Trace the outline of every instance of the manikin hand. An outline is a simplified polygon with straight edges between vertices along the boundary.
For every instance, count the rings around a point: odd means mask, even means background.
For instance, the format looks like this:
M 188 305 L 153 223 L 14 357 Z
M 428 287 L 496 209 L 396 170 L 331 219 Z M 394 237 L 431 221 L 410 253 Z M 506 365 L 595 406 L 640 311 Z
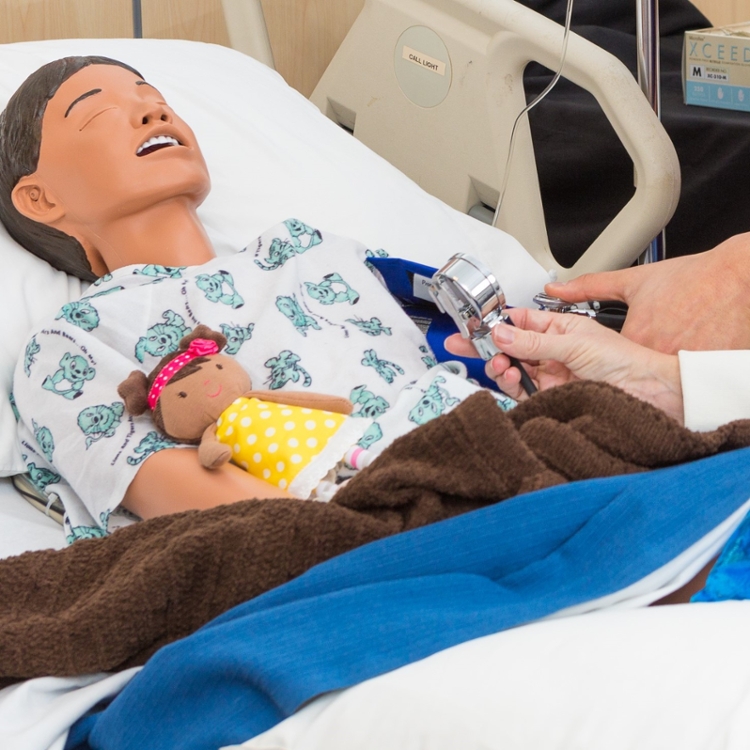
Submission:
M 639 345 L 587 318 L 571 314 L 562 314 L 517 308 L 508 312 L 516 327 L 501 323 L 492 328 L 492 338 L 501 351 L 522 361 L 526 370 L 538 388 L 543 390 L 575 380 L 584 379 L 606 382 L 656 406 L 682 424 L 684 419 L 678 357 L 674 355 L 663 354 Z M 501 353 L 486 364 L 487 375 L 494 379 L 501 390 L 519 400 L 527 398 L 520 384 L 520 371 L 510 365 L 508 357 Z M 453 353 L 466 356 L 477 356 L 473 345 L 457 333 L 446 340 L 446 348 Z
M 622 332 L 624 336 L 642 345 L 667 353 L 676 353 L 679 349 L 693 350 L 750 349 L 750 232 L 732 237 L 711 250 L 700 254 L 670 259 L 656 263 L 616 271 L 585 275 L 566 283 L 549 284 L 545 289 L 547 293 L 572 302 L 591 300 L 619 300 L 629 305 L 629 310 Z

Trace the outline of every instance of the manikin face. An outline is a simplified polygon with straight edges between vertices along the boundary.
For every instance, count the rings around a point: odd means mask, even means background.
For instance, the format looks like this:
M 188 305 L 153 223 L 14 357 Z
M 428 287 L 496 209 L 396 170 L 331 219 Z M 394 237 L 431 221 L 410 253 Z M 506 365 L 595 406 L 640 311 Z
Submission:
M 126 69 L 113 65 L 92 65 L 82 69 L 62 84 L 48 104 L 43 118 L 40 154 L 37 170 L 30 178 L 36 180 L 45 193 L 46 200 L 59 206 L 63 221 L 90 228 L 95 232 L 97 227 L 140 212 L 162 202 L 177 199 L 198 206 L 209 192 L 210 184 L 207 168 L 192 131 L 170 108 L 156 89 Z M 63 222 L 58 228 L 66 231 Z
M 252 384 L 249 375 L 233 358 L 220 354 L 209 356 L 209 361 L 202 364 L 200 369 L 184 378 L 168 382 L 162 391 L 159 400 L 165 431 L 175 438 L 185 440 L 199 438 L 210 424 L 214 423 L 225 409 L 236 399 L 251 390 Z

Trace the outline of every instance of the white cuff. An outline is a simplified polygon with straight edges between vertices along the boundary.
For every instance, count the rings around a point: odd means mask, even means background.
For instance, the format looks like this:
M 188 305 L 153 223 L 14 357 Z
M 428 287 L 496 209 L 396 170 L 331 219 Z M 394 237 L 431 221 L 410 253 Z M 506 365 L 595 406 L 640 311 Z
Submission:
M 730 350 L 726 351 L 679 351 L 681 381 L 683 394 L 685 426 L 694 431 L 709 431 L 734 420 L 750 418 L 750 350 Z

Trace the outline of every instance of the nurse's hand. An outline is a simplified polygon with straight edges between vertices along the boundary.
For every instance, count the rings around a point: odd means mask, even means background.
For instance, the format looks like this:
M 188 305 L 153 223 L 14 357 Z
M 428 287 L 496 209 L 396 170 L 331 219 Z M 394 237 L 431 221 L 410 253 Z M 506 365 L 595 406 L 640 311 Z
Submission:
M 680 349 L 697 350 L 750 349 L 750 232 L 728 239 L 710 251 L 616 271 L 584 275 L 567 283 L 548 284 L 544 289 L 547 293 L 571 302 L 591 300 L 617 300 L 627 303 L 630 308 L 621 334 L 633 341 L 662 352 L 675 353 Z
M 527 397 L 520 385 L 520 371 L 510 365 L 508 355 L 519 359 L 540 391 L 572 381 L 584 379 L 606 382 L 656 406 L 681 423 L 684 419 L 678 356 L 660 353 L 639 345 L 587 318 L 571 314 L 561 314 L 518 308 L 508 311 L 515 325 L 498 324 L 492 328 L 492 339 L 502 352 L 487 363 L 486 371 L 502 391 L 519 400 Z M 446 339 L 446 348 L 455 354 L 466 356 L 477 356 L 472 343 L 457 334 Z

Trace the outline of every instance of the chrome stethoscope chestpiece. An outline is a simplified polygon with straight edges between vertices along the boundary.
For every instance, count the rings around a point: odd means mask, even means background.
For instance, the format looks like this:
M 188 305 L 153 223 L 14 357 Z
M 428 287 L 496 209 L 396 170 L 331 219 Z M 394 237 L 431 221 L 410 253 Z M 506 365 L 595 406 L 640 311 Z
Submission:
M 499 322 L 513 323 L 505 312 L 506 298 L 493 272 L 477 259 L 463 253 L 459 253 L 451 257 L 447 263 L 434 274 L 428 285 L 428 289 L 439 310 L 451 316 L 463 337 L 471 340 L 480 356 L 486 361 L 503 352 L 493 343 L 490 330 Z M 521 384 L 529 395 L 535 392 L 536 388 L 518 359 L 510 357 L 511 364 L 521 372 Z
M 451 257 L 449 261 L 434 274 L 428 286 L 429 291 L 439 309 L 451 316 L 463 337 L 472 340 L 478 353 L 483 359 L 488 360 L 500 352 L 492 340 L 490 333 L 493 326 L 506 318 L 504 311 L 506 303 L 505 296 L 494 274 L 482 262 L 462 252 Z

